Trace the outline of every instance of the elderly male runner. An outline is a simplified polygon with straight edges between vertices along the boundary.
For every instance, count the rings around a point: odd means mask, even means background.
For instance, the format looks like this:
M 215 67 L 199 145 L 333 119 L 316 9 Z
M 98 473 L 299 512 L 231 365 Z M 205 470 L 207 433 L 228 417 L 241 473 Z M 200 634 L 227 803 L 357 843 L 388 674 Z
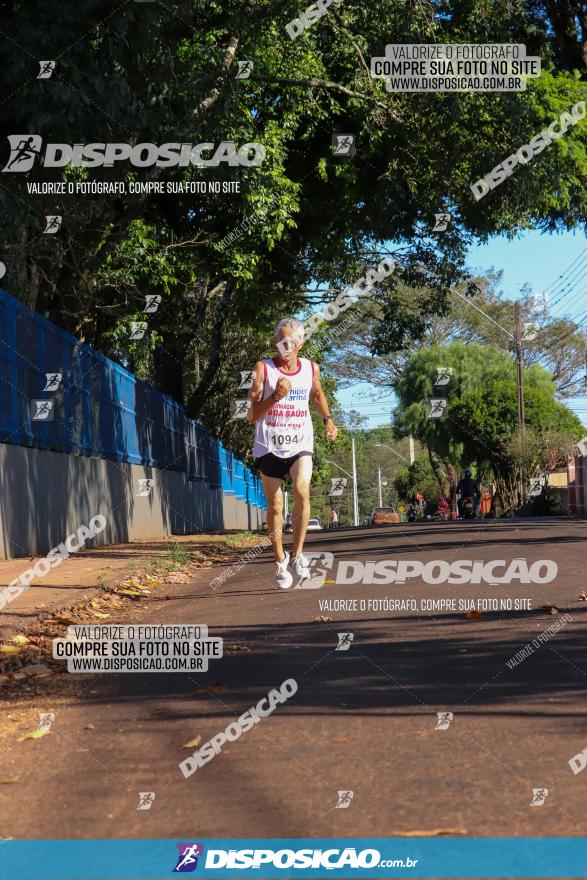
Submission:
M 285 318 L 277 324 L 274 338 L 278 352 L 275 357 L 255 363 L 253 383 L 248 396 L 250 403 L 247 418 L 250 422 L 257 422 L 253 454 L 261 474 L 268 505 L 267 516 L 269 534 L 276 560 L 276 583 L 281 588 L 290 588 L 295 577 L 298 581 L 310 576 L 307 560 L 302 553 L 310 512 L 309 492 L 313 461 L 313 427 L 309 410 L 310 399 L 325 422 L 327 438 L 333 442 L 339 433 L 330 415 L 328 403 L 320 383 L 319 368 L 314 362 L 297 356 L 304 342 L 304 327 L 297 319 Z M 293 538 L 291 557 L 282 547 L 283 507 L 282 483 L 288 473 L 292 482 L 294 501 L 292 522 Z

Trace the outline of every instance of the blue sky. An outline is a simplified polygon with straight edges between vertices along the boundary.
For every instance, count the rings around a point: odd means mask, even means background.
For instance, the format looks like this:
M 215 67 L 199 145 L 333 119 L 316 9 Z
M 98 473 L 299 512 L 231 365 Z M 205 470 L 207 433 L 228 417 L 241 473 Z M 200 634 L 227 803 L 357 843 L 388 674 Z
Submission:
M 486 271 L 492 268 L 503 270 L 502 288 L 508 297 L 515 298 L 524 284 L 529 284 L 536 295 L 557 282 L 560 276 L 585 249 L 587 242 L 584 232 L 580 231 L 557 234 L 542 234 L 537 231 L 529 231 L 511 240 L 498 236 L 488 243 L 472 247 L 468 256 L 469 269 Z M 345 411 L 356 410 L 368 418 L 367 427 L 389 424 L 394 401 L 391 395 L 382 395 L 382 391 L 363 381 L 338 393 L 338 400 Z M 567 402 L 587 426 L 587 397 Z M 574 317 L 581 312 L 587 312 L 587 288 L 574 302 L 571 312 Z

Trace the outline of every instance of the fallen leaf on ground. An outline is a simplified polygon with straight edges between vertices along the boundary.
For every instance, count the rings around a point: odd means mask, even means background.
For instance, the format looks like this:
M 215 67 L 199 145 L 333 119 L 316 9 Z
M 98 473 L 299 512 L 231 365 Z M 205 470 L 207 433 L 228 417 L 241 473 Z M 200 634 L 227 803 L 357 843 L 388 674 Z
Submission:
M 51 671 L 47 665 L 43 664 L 32 664 L 24 667 L 19 671 L 23 673 L 28 676 L 45 677 L 51 675 Z
M 7 784 L 14 784 L 18 782 L 18 778 L 14 777 L 15 778 L 0 779 L 0 785 Z
M 182 745 L 182 748 L 194 748 L 198 746 L 201 742 L 202 738 L 201 735 L 199 735 L 187 742 Z
M 587 594 L 584 592 L 582 592 L 578 598 L 578 601 L 587 601 Z
M 56 622 L 67 625 L 76 625 L 78 622 L 69 617 L 63 616 L 56 616 L 51 619 Z
M 247 645 L 237 644 L 232 644 L 230 645 L 226 645 L 224 648 L 225 651 L 248 651 L 252 650 Z
M 128 587 L 132 587 L 136 589 L 140 589 L 142 585 L 138 578 L 130 578 L 122 581 L 122 585 Z
M 127 589 L 117 590 L 117 594 L 120 595 L 128 596 L 132 598 L 140 598 L 142 594 L 140 591 L 136 590 Z
M 315 617 L 315 621 L 320 622 L 328 622 L 333 620 L 333 618 L 328 616 L 322 615 L 318 615 L 320 616 Z
M 466 612 L 464 616 L 467 618 L 472 619 L 478 619 L 483 617 L 482 613 L 476 610 L 471 610 L 473 611 Z
M 18 740 L 19 742 L 31 739 L 35 740 L 51 734 L 51 731 L 47 730 L 35 730 L 21 736 Z
M 89 723 L 85 725 L 85 729 L 90 731 L 95 729 L 95 725 L 91 723 Z
M 25 635 L 21 634 L 16 634 L 18 635 L 13 636 L 11 640 L 14 644 L 20 645 L 24 645 L 29 643 L 30 641 Z
M 546 612 L 552 615 L 554 615 L 558 614 L 558 609 L 555 605 L 547 604 L 541 607 L 537 610 Z
M 390 832 L 390 837 L 428 837 L 448 835 L 459 834 L 467 834 L 466 830 L 461 828 L 451 828 L 447 829 L 441 829 L 421 830 L 406 832 L 395 832 L 397 831 Z
M 22 648 L 15 645 L 2 645 L 0 648 L 0 654 L 20 654 L 24 651 Z
M 181 574 L 177 574 L 173 573 L 164 578 L 164 582 L 172 584 L 175 583 L 187 583 L 189 579 L 187 575 Z
M 110 618 L 111 615 L 107 613 L 103 612 L 96 611 L 92 611 L 92 615 L 96 618 L 101 619 L 106 619 Z

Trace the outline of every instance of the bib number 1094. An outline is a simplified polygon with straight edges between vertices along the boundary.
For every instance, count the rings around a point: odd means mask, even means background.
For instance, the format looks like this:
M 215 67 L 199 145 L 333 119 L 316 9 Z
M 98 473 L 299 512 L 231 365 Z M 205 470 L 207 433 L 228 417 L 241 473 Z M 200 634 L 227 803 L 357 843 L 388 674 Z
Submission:
M 281 449 L 297 444 L 300 440 L 300 437 L 296 434 L 293 435 L 289 434 L 280 434 L 274 433 L 270 436 L 273 447 Z

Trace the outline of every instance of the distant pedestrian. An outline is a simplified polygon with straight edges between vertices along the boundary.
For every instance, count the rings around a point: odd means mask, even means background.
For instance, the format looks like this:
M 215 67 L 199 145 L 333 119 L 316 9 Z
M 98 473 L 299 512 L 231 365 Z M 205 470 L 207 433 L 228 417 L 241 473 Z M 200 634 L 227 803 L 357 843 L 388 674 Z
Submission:
M 339 519 L 337 510 L 333 507 L 331 511 L 331 527 L 334 528 L 338 528 Z
M 408 522 L 414 522 L 416 518 L 416 512 L 412 505 L 410 505 L 407 510 L 407 516 Z

